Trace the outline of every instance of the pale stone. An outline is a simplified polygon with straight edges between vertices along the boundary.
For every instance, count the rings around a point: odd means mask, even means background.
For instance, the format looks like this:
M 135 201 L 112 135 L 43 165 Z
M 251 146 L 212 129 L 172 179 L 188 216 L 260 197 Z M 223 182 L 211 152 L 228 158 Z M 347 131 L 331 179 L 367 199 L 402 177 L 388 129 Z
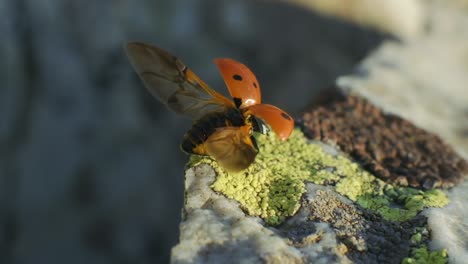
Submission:
M 265 227 L 259 218 L 247 216 L 241 210 L 236 202 L 214 192 L 210 187 L 215 178 L 215 172 L 209 165 L 201 165 L 186 171 L 186 188 L 189 192 L 186 197 L 186 204 L 184 210 L 184 218 L 180 228 L 180 243 L 172 249 L 171 263 L 261 263 L 265 260 L 269 263 L 303 263 L 300 251 L 289 245 L 287 240 L 275 234 L 275 231 Z
M 464 157 L 468 159 L 468 92 L 467 88 L 468 78 L 468 17 L 465 10 L 456 9 L 446 3 L 435 1 L 427 7 L 431 14 L 429 21 L 429 32 L 419 38 L 403 43 L 390 41 L 385 43 L 358 66 L 356 74 L 339 78 L 337 82 L 339 86 L 352 92 L 362 95 L 388 112 L 404 117 L 419 126 L 440 136 Z M 468 256 L 468 235 L 467 231 L 468 221 L 466 197 L 468 190 L 467 182 L 447 192 L 451 201 L 449 205 L 443 208 L 431 209 L 427 212 L 429 226 L 433 233 L 433 240 L 430 244 L 433 249 L 448 249 L 448 253 L 451 263 L 465 263 Z
M 421 127 L 437 134 L 454 147 L 466 158 L 468 158 L 468 94 L 466 86 L 468 82 L 468 40 L 468 17 L 465 12 L 451 8 L 445 8 L 438 5 L 431 7 L 439 11 L 433 13 L 430 25 L 431 31 L 426 35 L 414 40 L 403 43 L 389 41 L 385 43 L 358 66 L 357 73 L 349 76 L 340 77 L 337 81 L 338 85 L 351 90 L 364 96 L 387 111 L 399 115 Z
M 355 23 L 375 28 L 379 30 L 393 34 L 403 38 L 415 38 L 423 32 L 426 14 L 424 8 L 420 0 L 394 0 L 390 1 L 386 0 L 282 0 L 284 1 L 296 4 L 316 11 L 328 15 L 334 16 L 351 21 Z

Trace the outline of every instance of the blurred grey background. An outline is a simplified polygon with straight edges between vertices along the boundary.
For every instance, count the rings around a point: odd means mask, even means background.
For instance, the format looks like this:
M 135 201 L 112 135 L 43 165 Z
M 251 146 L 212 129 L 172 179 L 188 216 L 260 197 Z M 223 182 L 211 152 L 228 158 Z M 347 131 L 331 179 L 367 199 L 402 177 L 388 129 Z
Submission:
M 231 57 L 248 65 L 259 79 L 264 101 L 278 106 L 297 116 L 319 90 L 332 84 L 337 76 L 351 72 L 354 66 L 383 40 L 385 35 L 334 18 L 326 17 L 300 7 L 274 1 L 180 0 L 113 0 L 0 0 L 0 263 L 165 263 L 169 261 L 170 249 L 177 242 L 180 213 L 183 201 L 183 172 L 187 156 L 179 150 L 179 141 L 192 122 L 168 111 L 145 90 L 128 63 L 123 48 L 127 41 L 144 41 L 162 47 L 180 58 L 205 81 L 217 90 L 226 94 L 226 89 L 212 61 L 215 57 Z

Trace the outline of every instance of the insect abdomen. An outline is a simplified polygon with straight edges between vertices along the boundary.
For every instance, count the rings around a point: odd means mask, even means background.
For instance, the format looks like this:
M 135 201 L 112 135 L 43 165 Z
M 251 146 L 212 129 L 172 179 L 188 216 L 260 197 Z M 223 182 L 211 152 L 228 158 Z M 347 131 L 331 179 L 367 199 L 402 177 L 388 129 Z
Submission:
M 227 127 L 231 126 L 238 127 L 245 125 L 245 120 L 241 112 L 238 109 L 230 108 L 223 112 L 216 112 L 208 114 L 199 120 L 195 122 L 189 131 L 187 131 L 185 135 L 181 144 L 181 148 L 184 152 L 194 154 L 203 155 L 207 155 L 203 147 L 203 144 L 208 138 L 211 135 L 215 132 L 217 128 Z

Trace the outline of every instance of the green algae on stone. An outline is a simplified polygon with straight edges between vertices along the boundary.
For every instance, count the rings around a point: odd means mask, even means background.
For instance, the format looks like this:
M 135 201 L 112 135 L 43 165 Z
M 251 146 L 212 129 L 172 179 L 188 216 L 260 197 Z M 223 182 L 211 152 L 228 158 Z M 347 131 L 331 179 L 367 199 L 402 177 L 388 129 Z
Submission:
M 328 154 L 320 144 L 310 143 L 297 128 L 287 141 L 280 141 L 272 132 L 267 135 L 256 134 L 257 141 L 260 151 L 252 165 L 246 170 L 236 174 L 228 173 L 209 157 L 191 156 L 188 166 L 194 166 L 201 163 L 207 163 L 214 167 L 218 174 L 212 188 L 230 198 L 236 200 L 249 215 L 262 217 L 269 225 L 277 225 L 283 222 L 285 218 L 294 215 L 300 206 L 300 200 L 305 191 L 304 181 L 325 185 L 335 185 L 337 192 L 356 202 L 362 207 L 373 210 L 386 219 L 397 221 L 403 221 L 415 216 L 419 211 L 428 206 L 444 206 L 448 201 L 444 193 L 437 190 L 426 192 L 410 188 L 394 187 L 375 177 L 355 163 L 343 156 Z
M 410 257 L 405 258 L 402 262 L 402 264 L 425 264 L 429 263 L 434 264 L 444 264 L 448 263 L 448 254 L 446 249 L 431 251 L 425 246 L 423 246 L 419 248 L 415 248 L 411 250 Z
M 372 210 L 376 212 L 387 220 L 398 221 L 406 221 L 417 215 L 417 213 L 427 207 L 442 207 L 448 204 L 448 198 L 441 190 L 422 191 L 417 189 L 406 187 L 394 187 L 387 184 L 384 191 L 383 195 L 370 194 L 358 197 L 356 201 L 361 207 Z
M 436 250 L 429 250 L 427 246 L 428 241 L 430 236 L 427 227 L 417 227 L 410 239 L 412 246 L 409 256 L 403 259 L 402 264 L 417 264 L 434 263 L 439 264 L 448 263 L 448 254 L 446 249 Z
M 421 243 L 422 239 L 422 234 L 418 232 L 417 233 L 411 236 L 410 240 L 412 243 L 417 244 Z

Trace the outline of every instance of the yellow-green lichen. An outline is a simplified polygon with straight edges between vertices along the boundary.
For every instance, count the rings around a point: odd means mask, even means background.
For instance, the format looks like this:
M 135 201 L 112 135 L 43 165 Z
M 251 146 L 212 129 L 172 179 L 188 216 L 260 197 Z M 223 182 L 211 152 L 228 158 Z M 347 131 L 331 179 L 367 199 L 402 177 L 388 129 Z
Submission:
M 343 156 L 328 154 L 320 144 L 310 144 L 299 130 L 295 130 L 287 141 L 282 142 L 272 132 L 268 135 L 256 135 L 260 151 L 255 161 L 246 171 L 236 174 L 228 173 L 218 166 L 216 162 L 208 157 L 192 156 L 188 166 L 193 166 L 200 163 L 209 163 L 217 170 L 218 177 L 211 187 L 216 191 L 238 201 L 248 214 L 262 217 L 268 224 L 275 225 L 280 224 L 285 218 L 294 214 L 300 206 L 299 201 L 305 190 L 304 180 L 318 184 L 335 185 L 337 192 L 356 202 L 361 206 L 375 211 L 386 219 L 397 221 L 403 221 L 411 218 L 426 206 L 443 206 L 449 202 L 443 192 L 436 190 L 426 192 L 410 188 L 394 187 L 373 176 L 358 165 Z

